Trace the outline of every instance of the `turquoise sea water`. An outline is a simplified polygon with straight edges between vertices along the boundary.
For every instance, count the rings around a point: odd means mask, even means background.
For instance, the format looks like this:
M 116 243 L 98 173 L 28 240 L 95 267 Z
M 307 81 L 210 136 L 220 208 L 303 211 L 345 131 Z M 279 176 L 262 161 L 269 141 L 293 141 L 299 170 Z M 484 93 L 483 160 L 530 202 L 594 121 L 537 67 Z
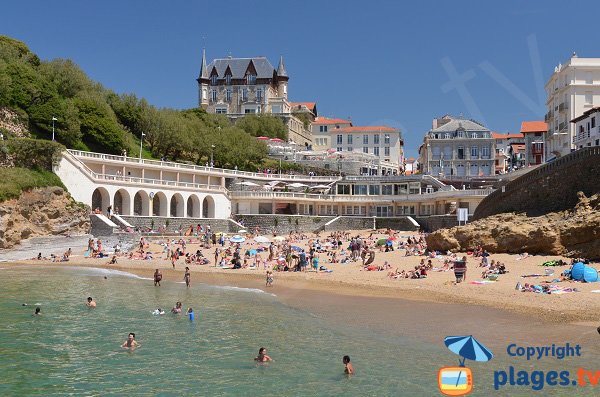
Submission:
M 188 290 L 182 283 L 166 282 L 159 288 L 154 287 L 152 281 L 124 272 L 87 268 L 23 268 L 18 270 L 0 269 L 3 281 L 0 297 L 0 311 L 3 317 L 0 328 L 0 396 L 349 396 L 440 396 L 436 383 L 437 371 L 440 366 L 457 364 L 455 358 L 441 343 L 437 345 L 420 341 L 412 336 L 398 337 L 364 327 L 344 327 L 303 310 L 283 305 L 276 297 L 258 290 L 211 286 L 195 283 Z M 500 392 L 493 391 L 488 370 L 485 384 L 476 384 L 474 395 L 533 395 L 530 389 L 507 389 Z M 171 315 L 168 310 L 179 300 L 196 311 L 196 321 L 190 322 L 185 315 Z M 268 353 L 275 361 L 267 365 L 257 365 L 252 361 L 261 345 L 267 347 Z M 120 347 L 129 332 L 134 332 L 142 347 L 132 352 Z M 344 376 L 341 358 L 346 354 L 350 355 L 357 374 L 350 378 Z M 545 390 L 545 395 L 574 395 L 573 388 L 562 390 Z M 98 308 L 91 310 L 84 306 L 87 295 L 98 301 Z M 476 378 L 484 365 L 476 362 L 472 367 Z M 168 313 L 162 316 L 155 316 L 150 312 L 159 307 Z M 44 315 L 33 317 L 32 313 L 38 303 Z M 495 367 L 509 365 L 500 358 Z M 587 388 L 582 395 L 594 395 L 593 390 Z

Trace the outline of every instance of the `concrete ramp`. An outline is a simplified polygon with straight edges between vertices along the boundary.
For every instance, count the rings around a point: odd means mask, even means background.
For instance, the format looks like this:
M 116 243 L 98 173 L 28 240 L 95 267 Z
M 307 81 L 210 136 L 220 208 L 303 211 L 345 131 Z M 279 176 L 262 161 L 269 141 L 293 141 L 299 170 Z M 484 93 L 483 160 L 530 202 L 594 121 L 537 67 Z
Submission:
M 119 230 L 119 226 L 102 214 L 90 214 L 91 228 L 91 234 L 96 237 L 99 236 L 108 236 L 112 235 L 115 231 L 115 229 Z
M 111 216 L 111 220 L 116 222 L 113 223 L 118 223 L 121 227 L 122 228 L 129 228 L 133 229 L 134 227 L 128 222 L 119 215 L 114 214 Z

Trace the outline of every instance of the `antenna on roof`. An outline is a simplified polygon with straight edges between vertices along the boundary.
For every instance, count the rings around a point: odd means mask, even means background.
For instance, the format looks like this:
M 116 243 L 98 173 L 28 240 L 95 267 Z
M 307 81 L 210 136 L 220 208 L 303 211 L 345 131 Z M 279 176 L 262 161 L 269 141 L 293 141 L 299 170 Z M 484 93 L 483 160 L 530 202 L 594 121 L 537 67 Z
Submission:
M 228 54 L 228 59 L 232 59 L 232 55 L 231 50 Z

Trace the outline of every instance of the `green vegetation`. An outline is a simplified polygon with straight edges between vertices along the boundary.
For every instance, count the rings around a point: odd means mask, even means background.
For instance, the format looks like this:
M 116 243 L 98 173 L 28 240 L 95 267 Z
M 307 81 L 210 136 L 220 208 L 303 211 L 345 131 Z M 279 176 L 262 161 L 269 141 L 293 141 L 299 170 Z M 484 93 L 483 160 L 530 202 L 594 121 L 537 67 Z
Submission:
M 262 135 L 287 139 L 287 130 L 281 119 L 270 116 L 245 117 L 233 126 L 224 116 L 208 114 L 202 109 L 177 110 L 155 107 L 131 94 L 118 94 L 93 81 L 72 61 L 63 59 L 43 61 L 30 51 L 24 43 L 5 36 L 0 36 L 0 106 L 12 109 L 19 115 L 19 119 L 27 124 L 32 137 L 47 140 L 52 137 L 52 117 L 58 118 L 54 124 L 56 140 L 69 148 L 119 154 L 124 149 L 132 156 L 139 156 L 139 140 L 144 132 L 144 157 L 165 158 L 177 161 L 186 161 L 200 164 L 210 161 L 211 153 L 216 166 L 251 170 L 261 166 L 267 155 L 267 146 L 253 137 Z M 9 133 L 4 135 L 11 138 Z
M 56 186 L 64 188 L 64 187 L 58 176 L 48 171 L 34 170 L 18 167 L 13 168 L 0 168 L 0 202 L 19 197 L 22 191 L 27 191 L 39 187 Z
M 26 138 L 16 139 L 17 138 L 4 141 L 0 141 L 0 162 L 4 164 L 11 164 L 18 167 L 43 170 L 48 171 L 52 171 L 52 167 L 60 161 L 61 154 L 65 147 L 59 143 L 45 140 L 29 139 Z
M 255 137 L 264 136 L 272 138 L 279 138 L 287 141 L 287 129 L 281 118 L 266 114 L 265 114 L 263 115 L 248 115 L 238 120 L 235 125 L 249 134 Z

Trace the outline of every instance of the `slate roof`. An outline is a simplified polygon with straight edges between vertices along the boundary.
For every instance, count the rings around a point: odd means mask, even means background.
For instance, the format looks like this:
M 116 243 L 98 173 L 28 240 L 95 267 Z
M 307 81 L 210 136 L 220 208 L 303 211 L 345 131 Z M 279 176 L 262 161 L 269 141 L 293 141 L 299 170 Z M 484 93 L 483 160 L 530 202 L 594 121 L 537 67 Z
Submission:
M 431 132 L 452 132 L 456 131 L 460 126 L 466 131 L 489 131 L 489 129 L 474 121 L 465 119 L 452 119 L 451 121 L 437 128 L 431 130 Z
M 250 63 L 252 62 L 257 73 L 257 78 L 272 78 L 275 71 L 275 69 L 266 57 L 255 57 L 251 58 L 234 58 L 216 59 L 211 62 L 207 67 L 208 74 L 210 75 L 215 67 L 219 78 L 224 78 L 228 66 L 231 71 L 233 79 L 243 79 Z

